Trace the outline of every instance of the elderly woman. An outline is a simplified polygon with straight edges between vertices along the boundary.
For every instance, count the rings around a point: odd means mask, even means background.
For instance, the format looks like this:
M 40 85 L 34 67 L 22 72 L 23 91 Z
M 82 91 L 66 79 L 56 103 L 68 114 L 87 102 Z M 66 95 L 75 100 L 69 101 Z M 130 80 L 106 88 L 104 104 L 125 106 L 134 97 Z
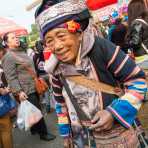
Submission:
M 20 42 L 18 37 L 14 33 L 8 32 L 10 33 L 6 33 L 3 38 L 5 47 L 7 48 L 7 52 L 4 52 L 4 50 L 1 50 L 1 56 L 0 58 L 2 62 L 2 66 L 4 70 L 5 75 L 9 85 L 10 85 L 11 90 L 13 91 L 15 96 L 17 97 L 19 102 L 26 100 L 30 101 L 33 104 L 37 107 L 40 108 L 39 99 L 39 97 L 36 91 L 35 86 L 34 78 L 33 77 L 27 68 L 25 68 L 26 66 L 33 70 L 35 72 L 33 62 L 27 55 L 24 50 L 20 47 Z M 47 132 L 47 128 L 44 120 L 43 117 L 40 121 L 31 127 L 31 134 L 39 134 L 41 140 L 43 140 L 47 141 L 55 139 L 55 136 Z
M 117 47 L 108 41 L 95 36 L 93 31 L 89 13 L 83 0 L 75 0 L 49 1 L 45 0 L 36 11 L 36 21 L 40 29 L 41 35 L 43 37 L 46 47 L 55 55 L 59 62 L 52 74 L 51 81 L 56 101 L 56 109 L 58 120 L 60 134 L 64 137 L 64 143 L 65 147 L 70 147 L 70 145 L 80 148 L 90 147 L 105 148 L 121 147 L 132 148 L 137 148 L 139 144 L 136 131 L 132 126 L 143 101 L 147 88 L 144 73 L 134 62 Z M 125 93 L 119 96 L 111 91 L 111 88 L 119 87 L 122 84 Z M 92 87 L 93 84 L 98 87 Z

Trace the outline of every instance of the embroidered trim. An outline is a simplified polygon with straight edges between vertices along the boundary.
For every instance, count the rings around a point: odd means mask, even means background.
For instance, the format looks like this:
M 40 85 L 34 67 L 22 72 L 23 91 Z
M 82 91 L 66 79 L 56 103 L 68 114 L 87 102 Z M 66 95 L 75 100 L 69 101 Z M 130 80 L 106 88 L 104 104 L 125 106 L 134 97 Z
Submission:
M 118 52 L 119 52 L 120 48 L 118 45 L 112 57 L 108 63 L 107 68 L 112 64 L 117 56 Z
M 50 7 L 44 11 L 36 18 L 36 22 L 39 28 L 41 29 L 46 25 L 49 23 L 53 22 L 53 21 L 62 17 L 65 16 L 73 14 L 78 14 L 86 9 L 87 9 L 87 7 L 84 1 L 85 0 L 78 0 L 80 1 L 72 0 L 66 0 L 68 1 L 64 1 L 59 3 L 55 5 Z
M 139 93 L 134 90 L 127 90 L 127 93 L 129 93 L 133 95 L 138 98 L 138 99 L 142 101 L 144 98 L 144 96 L 143 95 Z
M 141 100 L 137 97 L 132 94 L 128 93 L 125 94 L 125 95 L 121 97 L 121 100 L 126 100 L 127 101 L 134 107 L 138 110 L 140 109 L 141 105 Z
M 126 56 L 122 62 L 117 68 L 114 73 L 116 75 L 119 73 L 127 61 L 129 57 L 127 54 Z
M 125 81 L 134 75 L 135 75 L 139 72 L 140 72 L 141 69 L 137 66 L 136 66 L 132 72 L 126 77 L 124 81 Z
M 56 97 L 62 96 L 62 93 L 58 94 L 58 93 L 53 92 L 53 95 Z
M 53 87 L 61 89 L 61 86 L 60 86 L 56 84 L 52 82 L 54 81 L 51 81 L 51 84 Z
M 108 106 L 108 108 L 120 121 L 128 128 L 130 128 L 132 126 L 124 120 L 112 107 Z

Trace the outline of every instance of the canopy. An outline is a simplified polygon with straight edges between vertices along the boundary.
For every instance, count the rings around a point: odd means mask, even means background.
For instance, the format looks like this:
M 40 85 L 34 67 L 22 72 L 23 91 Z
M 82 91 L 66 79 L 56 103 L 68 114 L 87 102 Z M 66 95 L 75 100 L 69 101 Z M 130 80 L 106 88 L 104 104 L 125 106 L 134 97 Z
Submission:
M 104 7 L 110 5 L 114 4 L 118 2 L 118 0 L 87 0 L 86 3 L 90 10 L 96 10 Z
M 19 36 L 24 36 L 28 34 L 27 30 L 24 28 L 18 25 L 14 22 L 5 18 L 0 17 L 0 36 L 3 36 L 5 33 L 10 32 L 14 32 Z
M 109 5 L 105 7 L 102 7 L 102 8 L 95 11 L 96 14 L 98 19 L 101 21 L 105 21 L 105 20 L 109 19 L 110 15 L 111 17 L 112 15 L 113 14 L 118 11 L 116 11 L 117 9 L 117 4 L 111 4 L 113 5 Z
M 127 8 L 129 0 L 88 0 L 86 1 L 88 6 L 96 16 L 94 17 L 97 18 L 101 21 L 104 21 L 110 18 L 111 17 L 112 19 L 116 19 L 118 17 L 123 16 L 124 13 L 124 16 L 127 12 Z

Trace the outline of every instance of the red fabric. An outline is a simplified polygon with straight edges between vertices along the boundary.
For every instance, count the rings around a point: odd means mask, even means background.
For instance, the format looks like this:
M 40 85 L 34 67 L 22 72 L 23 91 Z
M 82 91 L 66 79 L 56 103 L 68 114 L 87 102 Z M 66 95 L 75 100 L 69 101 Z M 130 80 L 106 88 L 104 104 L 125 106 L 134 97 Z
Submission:
M 87 0 L 86 3 L 89 9 L 94 10 L 99 9 L 108 5 L 110 5 L 118 2 L 116 1 L 118 0 Z
M 44 60 L 48 60 L 49 59 L 51 55 L 51 51 L 47 50 L 44 50 L 43 54 L 44 56 Z

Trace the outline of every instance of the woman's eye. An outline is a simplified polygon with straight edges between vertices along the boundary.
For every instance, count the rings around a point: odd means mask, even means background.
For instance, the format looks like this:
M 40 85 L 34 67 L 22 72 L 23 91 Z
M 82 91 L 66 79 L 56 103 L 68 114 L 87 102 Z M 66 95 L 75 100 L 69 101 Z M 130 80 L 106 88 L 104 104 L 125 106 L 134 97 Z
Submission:
M 64 38 L 65 36 L 65 34 L 60 34 L 59 33 L 58 38 Z
M 51 40 L 47 40 L 46 43 L 49 44 L 53 41 Z

